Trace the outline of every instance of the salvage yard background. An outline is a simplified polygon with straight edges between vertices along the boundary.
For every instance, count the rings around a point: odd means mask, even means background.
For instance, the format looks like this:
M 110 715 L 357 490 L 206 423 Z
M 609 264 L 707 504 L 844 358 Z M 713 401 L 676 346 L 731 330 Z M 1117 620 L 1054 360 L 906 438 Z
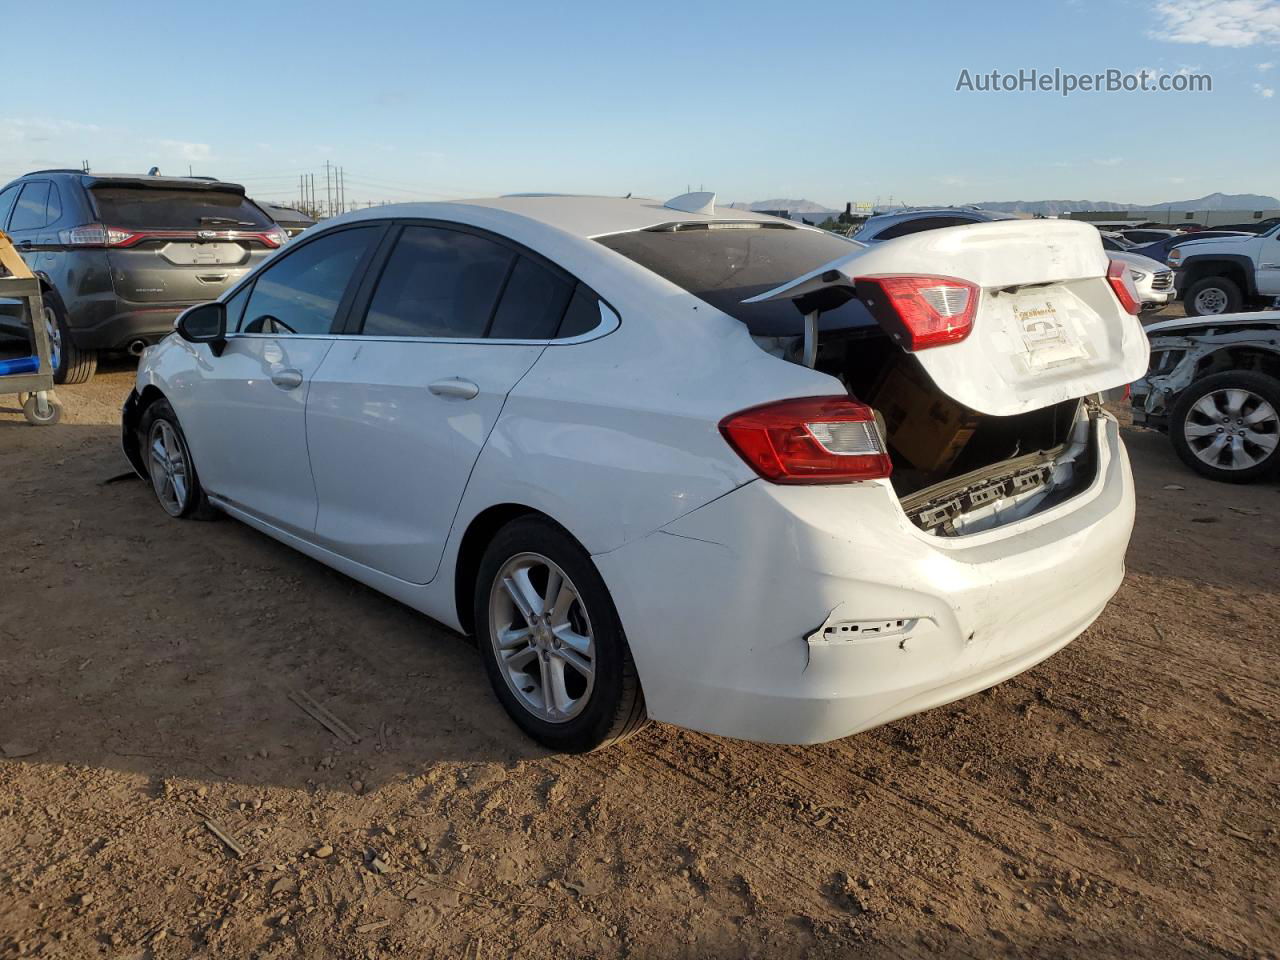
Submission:
M 1280 587 L 1276 483 L 1236 487 L 1206 482 L 1181 466 L 1163 435 L 1128 429 L 1140 511 L 1124 587 L 1093 629 L 1047 663 L 982 695 L 843 741 L 812 748 L 759 746 L 654 726 L 624 747 L 585 757 L 550 756 L 520 736 L 493 699 L 473 647 L 421 617 L 232 521 L 196 524 L 169 521 L 140 481 L 104 482 L 127 469 L 118 449 L 118 411 L 133 374 L 120 363 L 84 387 L 59 388 L 67 413 L 60 427 L 28 428 L 10 396 L 0 404 L 0 957 L 505 957 L 519 947 L 522 957 L 1169 956 L 1274 957 L 1280 940 L 1275 728 Z M 304 690 L 360 736 L 348 745 L 289 699 Z

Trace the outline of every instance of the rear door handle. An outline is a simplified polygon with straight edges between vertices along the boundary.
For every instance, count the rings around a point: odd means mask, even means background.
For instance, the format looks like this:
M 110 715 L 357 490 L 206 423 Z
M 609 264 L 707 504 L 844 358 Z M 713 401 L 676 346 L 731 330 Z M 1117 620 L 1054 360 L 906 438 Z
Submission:
M 434 382 L 428 386 L 431 393 L 438 396 L 462 399 L 471 399 L 477 396 L 479 392 L 479 388 L 477 384 L 471 381 L 460 378 L 450 378 Z
M 17 242 L 16 246 L 21 249 L 28 250 L 34 246 L 33 241 L 29 240 L 22 240 Z
M 290 390 L 300 386 L 303 380 L 303 376 L 301 371 L 293 368 L 284 368 L 272 372 L 271 376 L 271 380 L 274 385 L 283 389 Z

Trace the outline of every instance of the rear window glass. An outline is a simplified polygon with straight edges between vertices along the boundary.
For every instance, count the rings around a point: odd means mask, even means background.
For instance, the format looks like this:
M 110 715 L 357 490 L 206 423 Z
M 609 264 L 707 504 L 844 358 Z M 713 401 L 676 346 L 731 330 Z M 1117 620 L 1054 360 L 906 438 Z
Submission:
M 857 244 L 823 231 L 792 228 L 755 228 L 646 230 L 599 237 L 597 241 L 746 324 L 752 334 L 763 336 L 795 336 L 803 333 L 803 318 L 791 300 L 747 305 L 741 302 L 862 249 Z M 861 304 L 853 300 L 822 315 L 820 328 L 827 330 L 876 325 L 874 319 Z
M 175 229 L 179 230 L 210 229 L 265 229 L 275 225 L 268 217 L 242 195 L 224 191 L 113 187 L 93 187 L 92 192 L 101 220 L 108 225 L 128 229 Z

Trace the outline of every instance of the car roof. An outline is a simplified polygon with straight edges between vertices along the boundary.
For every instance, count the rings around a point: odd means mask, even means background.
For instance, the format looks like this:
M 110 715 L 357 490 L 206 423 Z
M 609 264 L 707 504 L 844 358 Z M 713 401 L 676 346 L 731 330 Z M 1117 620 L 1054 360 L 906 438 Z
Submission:
M 544 194 L 524 194 L 440 202 L 406 203 L 367 208 L 324 221 L 323 226 L 373 219 L 412 218 L 473 221 L 480 211 L 492 214 L 486 220 L 518 219 L 532 221 L 575 236 L 587 239 L 673 223 L 758 222 L 784 229 L 813 230 L 818 228 L 784 222 L 775 217 L 750 211 L 717 206 L 708 214 L 687 212 L 667 207 L 661 201 L 645 198 Z

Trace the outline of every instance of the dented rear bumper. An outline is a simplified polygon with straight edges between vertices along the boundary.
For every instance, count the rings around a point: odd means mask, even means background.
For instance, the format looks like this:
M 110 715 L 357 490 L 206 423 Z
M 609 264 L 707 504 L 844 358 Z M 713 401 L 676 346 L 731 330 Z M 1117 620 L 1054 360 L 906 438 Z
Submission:
M 1017 674 L 1057 651 L 1090 625 L 1119 586 L 1134 513 L 1132 478 L 1114 418 L 1100 420 L 1097 471 L 1090 486 L 1071 499 L 1017 522 L 968 536 L 943 538 L 924 533 L 908 521 L 887 481 L 824 487 L 782 487 L 757 480 L 689 514 L 656 533 L 594 558 L 618 607 L 645 690 L 650 713 L 657 719 L 716 734 L 773 742 L 814 743 L 842 737 L 971 694 Z

